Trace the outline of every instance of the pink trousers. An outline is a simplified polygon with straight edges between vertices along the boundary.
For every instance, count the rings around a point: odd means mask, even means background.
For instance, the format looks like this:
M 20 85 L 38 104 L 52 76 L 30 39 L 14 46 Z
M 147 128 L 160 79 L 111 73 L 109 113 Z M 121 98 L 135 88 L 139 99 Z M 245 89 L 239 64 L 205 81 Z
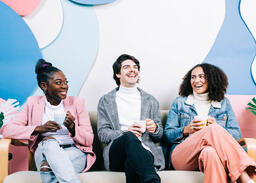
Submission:
M 204 183 L 228 183 L 228 175 L 234 183 L 239 177 L 244 170 L 249 166 L 255 166 L 255 162 L 247 154 L 234 138 L 223 128 L 217 124 L 212 124 L 191 135 L 174 149 L 172 153 L 171 160 L 173 167 L 178 170 L 198 170 L 204 172 Z

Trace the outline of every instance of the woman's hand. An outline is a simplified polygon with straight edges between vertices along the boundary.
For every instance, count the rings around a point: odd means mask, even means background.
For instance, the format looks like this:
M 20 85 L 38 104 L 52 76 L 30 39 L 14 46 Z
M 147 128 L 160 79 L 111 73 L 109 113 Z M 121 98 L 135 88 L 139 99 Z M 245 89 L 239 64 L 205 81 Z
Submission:
M 146 119 L 146 130 L 150 133 L 155 133 L 157 126 L 155 122 L 151 119 Z
M 129 127 L 128 130 L 128 131 L 132 131 L 130 132 L 134 133 L 134 135 L 138 137 L 138 138 L 142 136 L 142 133 L 144 133 L 142 130 L 142 126 L 139 124 L 135 123 Z
M 208 125 L 216 123 L 215 117 L 214 119 L 212 116 L 208 116 L 207 122 L 207 126 Z
M 69 112 L 71 111 L 67 111 L 66 116 L 64 122 L 64 126 L 66 126 L 69 131 L 72 135 L 74 138 L 75 134 L 75 125 L 74 120 L 75 122 L 75 117 Z
M 49 121 L 44 124 L 36 127 L 33 133 L 33 134 L 49 132 L 55 132 L 60 129 L 61 129 L 61 127 L 57 122 L 53 121 Z
M 204 126 L 203 126 L 201 121 L 199 120 L 192 120 L 189 125 L 184 127 L 183 131 L 183 135 L 185 136 L 189 136 L 187 135 L 192 134 L 202 129 Z

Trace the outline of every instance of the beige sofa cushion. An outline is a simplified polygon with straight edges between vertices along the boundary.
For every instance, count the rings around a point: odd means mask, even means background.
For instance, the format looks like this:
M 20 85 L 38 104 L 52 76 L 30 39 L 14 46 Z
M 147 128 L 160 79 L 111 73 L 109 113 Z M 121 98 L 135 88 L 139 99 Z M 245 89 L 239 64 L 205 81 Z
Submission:
M 202 172 L 196 171 L 184 171 L 170 170 L 168 171 L 159 171 L 158 173 L 161 178 L 161 183 L 203 183 L 203 180 L 204 176 Z M 97 171 L 95 171 L 95 172 L 91 171 L 93 172 L 88 172 L 79 174 L 78 176 L 82 183 L 125 183 L 125 174 L 122 172 Z M 6 177 L 4 181 L 4 183 L 41 183 L 41 181 L 39 172 L 33 171 L 20 171 L 22 172 L 17 172 Z

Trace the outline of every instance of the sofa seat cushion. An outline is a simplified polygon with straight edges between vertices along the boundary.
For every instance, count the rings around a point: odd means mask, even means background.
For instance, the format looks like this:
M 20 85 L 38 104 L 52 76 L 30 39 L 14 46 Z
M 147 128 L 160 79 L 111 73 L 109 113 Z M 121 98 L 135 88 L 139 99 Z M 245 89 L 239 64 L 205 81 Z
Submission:
M 161 178 L 161 182 L 164 183 L 175 183 L 179 182 L 194 183 L 203 183 L 203 180 L 204 176 L 202 172 L 194 171 L 185 171 L 169 170 L 167 171 L 159 171 L 158 173 Z M 94 183 L 98 182 L 103 183 L 125 183 L 125 174 L 122 172 L 97 171 L 96 171 L 90 171 L 92 172 L 81 173 L 78 175 L 80 180 L 84 183 Z M 4 181 L 4 183 L 41 183 L 40 175 L 38 172 L 34 171 L 20 171 L 7 176 Z

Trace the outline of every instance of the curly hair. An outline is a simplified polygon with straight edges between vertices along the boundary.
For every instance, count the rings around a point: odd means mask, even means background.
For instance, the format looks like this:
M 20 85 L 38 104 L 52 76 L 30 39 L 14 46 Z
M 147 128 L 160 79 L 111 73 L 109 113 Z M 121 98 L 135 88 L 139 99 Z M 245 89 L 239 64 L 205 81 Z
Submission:
M 190 82 L 191 80 L 191 74 L 194 69 L 198 67 L 201 67 L 205 73 L 206 79 L 208 83 L 208 88 L 207 92 L 209 92 L 208 97 L 210 101 L 217 101 L 219 102 L 224 99 L 224 95 L 226 91 L 228 84 L 228 79 L 226 75 L 219 67 L 206 63 L 201 63 L 203 64 L 198 64 L 188 71 L 184 77 L 179 89 L 179 95 L 185 97 L 186 97 L 191 94 L 193 94 L 193 90 Z
M 118 86 L 120 85 L 120 80 L 116 75 L 116 74 L 120 74 L 121 66 L 122 62 L 126 60 L 132 60 L 138 67 L 139 72 L 140 70 L 140 64 L 138 60 L 133 56 L 127 54 L 124 54 L 120 55 L 114 63 L 112 67 L 113 69 L 113 77 L 115 81 Z

